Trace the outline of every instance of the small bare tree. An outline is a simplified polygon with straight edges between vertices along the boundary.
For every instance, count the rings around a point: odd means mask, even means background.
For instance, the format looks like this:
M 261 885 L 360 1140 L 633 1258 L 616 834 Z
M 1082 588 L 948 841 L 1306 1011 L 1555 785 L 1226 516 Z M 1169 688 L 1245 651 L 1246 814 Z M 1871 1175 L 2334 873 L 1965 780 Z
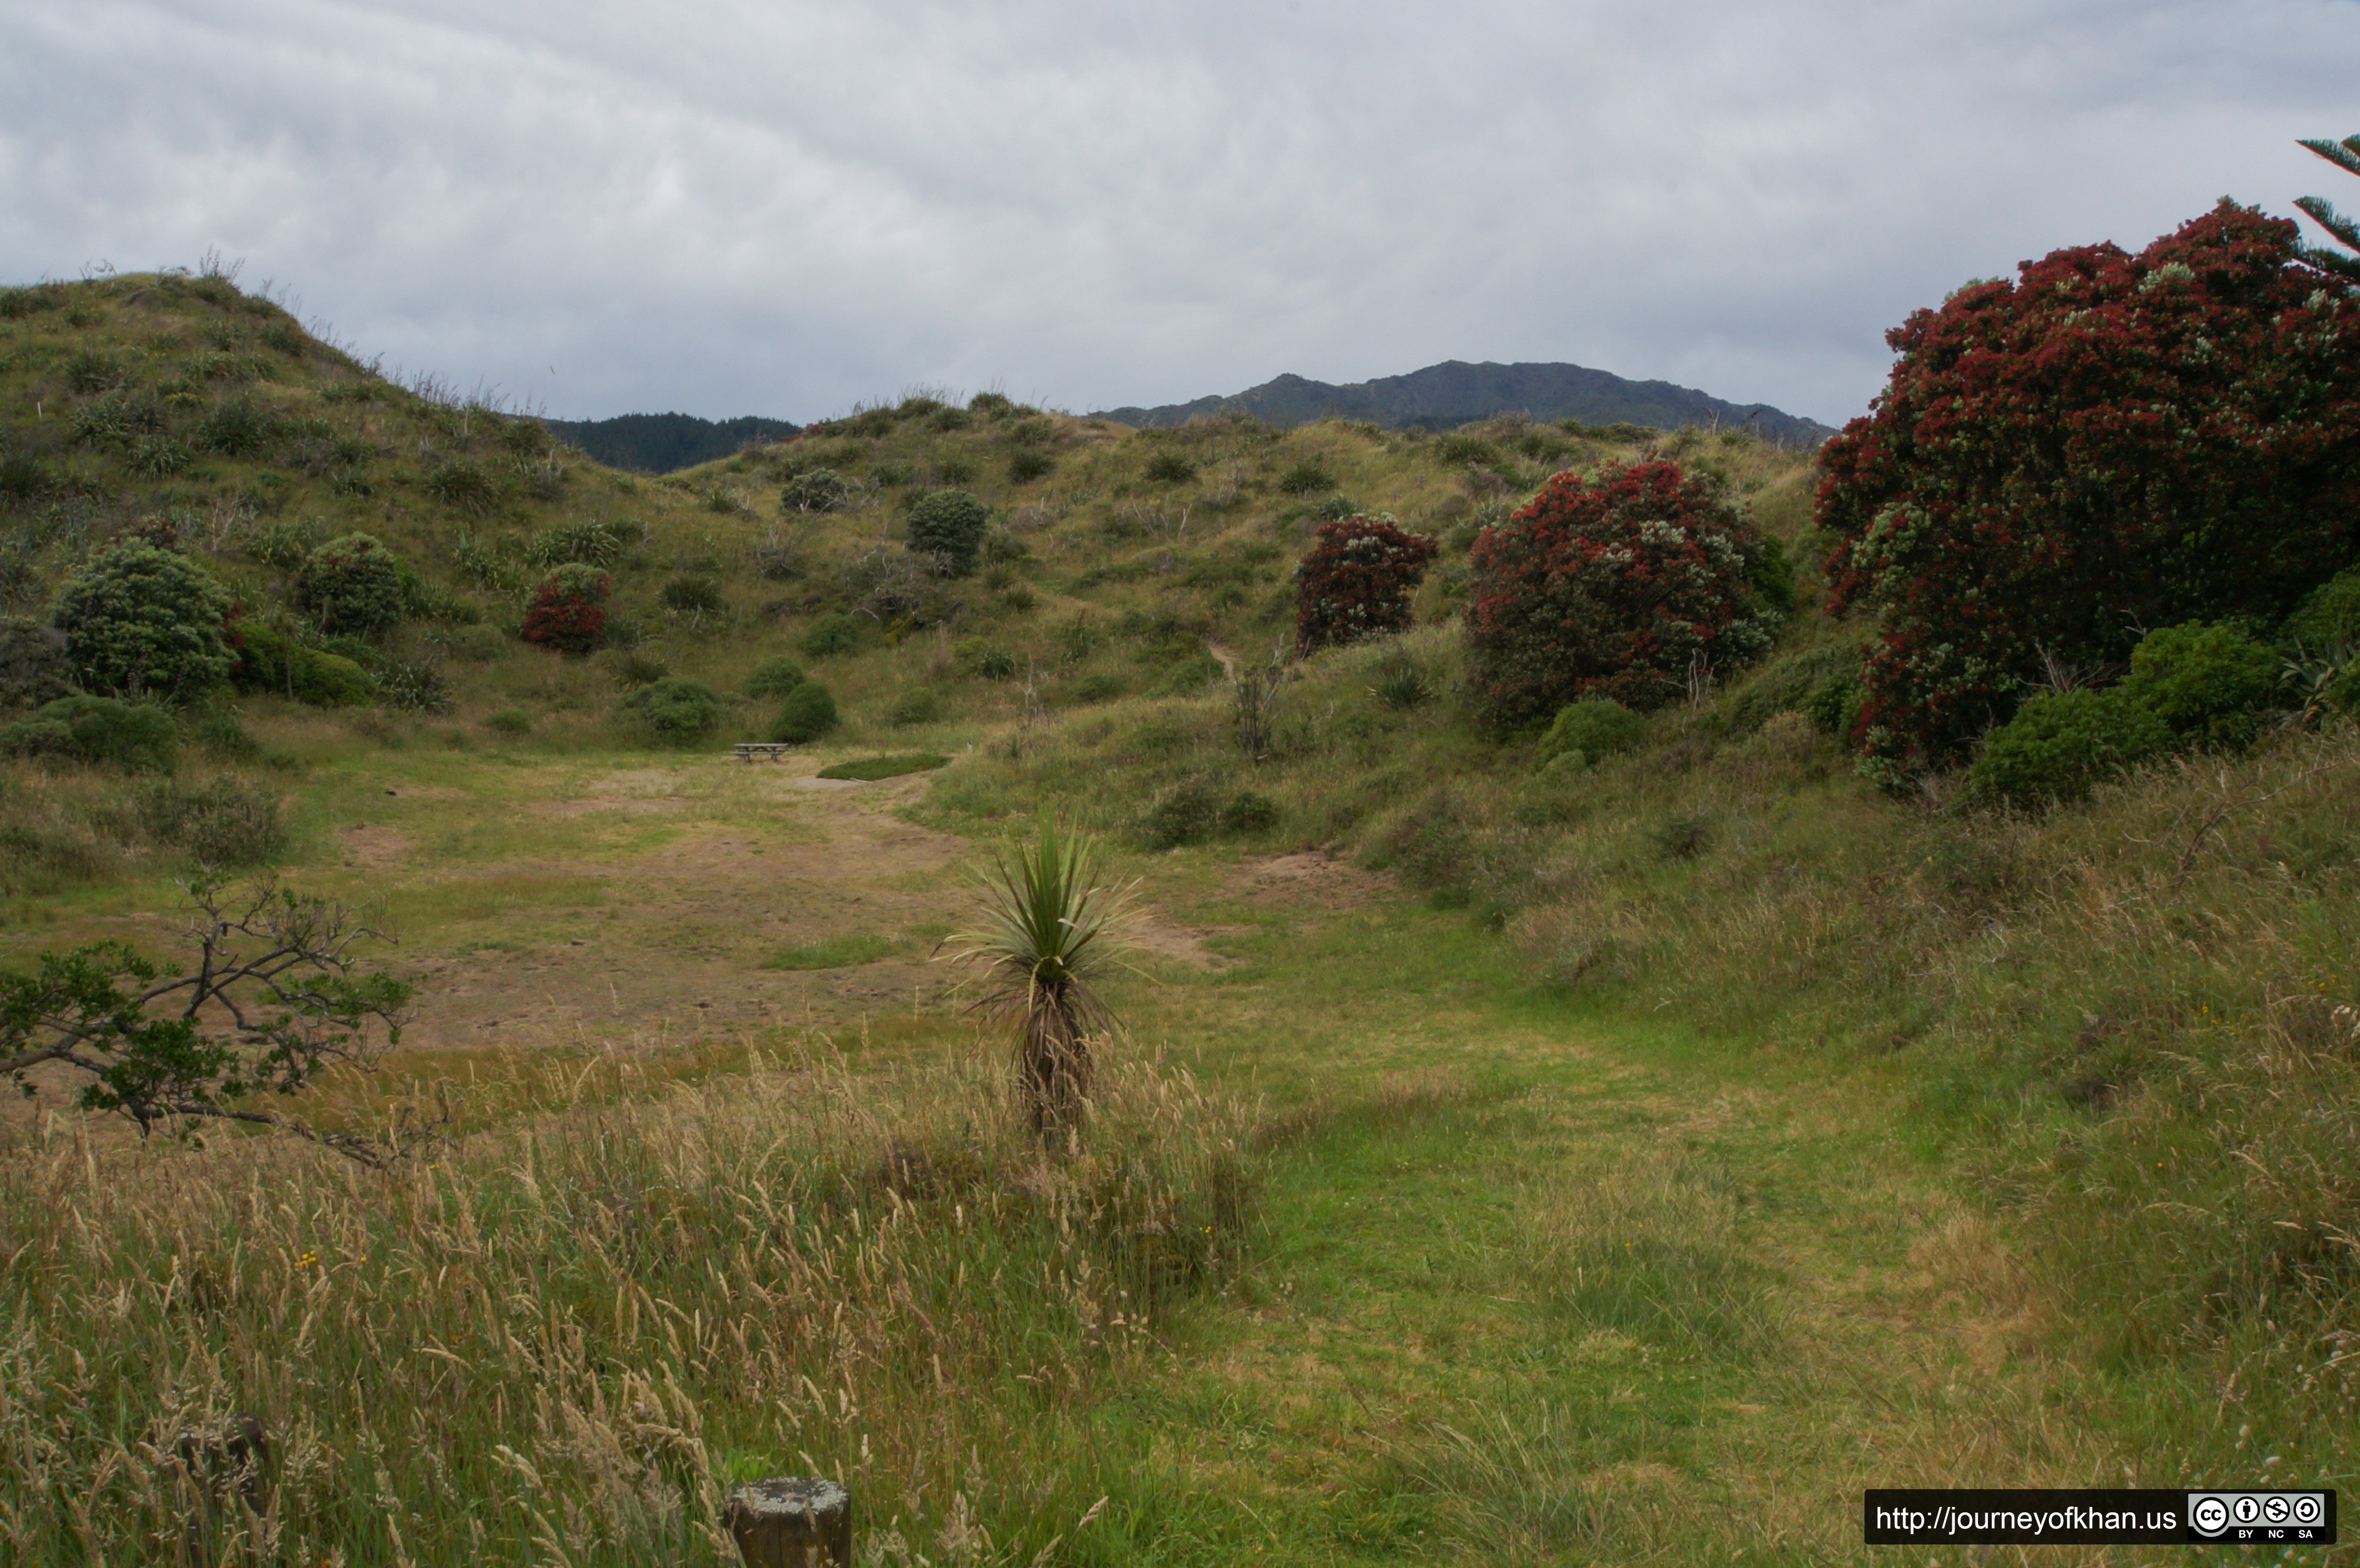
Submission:
M 252 1103 L 264 1096 L 292 1096 L 333 1065 L 369 1066 L 398 1040 L 412 987 L 394 975 L 359 972 L 356 947 L 389 938 L 339 902 L 293 894 L 267 877 L 233 895 L 219 878 L 191 883 L 192 965 L 170 974 L 123 942 L 98 942 L 42 957 L 36 974 L 0 973 L 0 1067 L 28 1098 L 39 1093 L 33 1072 L 52 1064 L 80 1077 L 76 1104 L 85 1110 L 122 1115 L 147 1135 L 161 1126 L 183 1133 L 209 1119 L 264 1127 L 294 1134 L 368 1166 L 397 1159 L 440 1124 L 407 1120 L 381 1138 L 323 1129 Z

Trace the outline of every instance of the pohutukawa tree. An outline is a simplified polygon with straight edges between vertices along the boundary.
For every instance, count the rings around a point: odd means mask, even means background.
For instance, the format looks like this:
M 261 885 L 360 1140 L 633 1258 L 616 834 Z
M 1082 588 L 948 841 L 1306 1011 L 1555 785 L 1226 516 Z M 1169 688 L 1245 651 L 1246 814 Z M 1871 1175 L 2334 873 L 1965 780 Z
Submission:
M 1697 683 L 1741 668 L 1771 648 L 1781 616 L 1782 558 L 1710 476 L 1688 474 L 1674 461 L 1650 460 L 1602 467 L 1594 477 L 1559 473 L 1504 524 L 1483 531 L 1473 545 L 1471 596 L 1465 622 L 1477 702 L 1491 721 L 1508 729 L 1546 722 L 1563 705 L 1581 699 L 1611 699 L 1638 712 L 1662 706 Z
M 1824 448 L 1817 520 L 1839 540 L 1829 564 L 1832 612 L 1871 611 L 1879 623 L 1862 671 L 1864 698 L 1853 739 L 1874 758 L 1900 769 L 1952 762 L 2056 668 L 2118 671 L 2146 628 L 2249 615 L 2274 624 L 2360 550 L 2360 298 L 2312 262 L 2291 223 L 2226 202 L 2133 256 L 2108 244 L 2056 251 L 2006 279 L 1973 283 L 1887 334 L 1899 357 L 1885 393 Z
M 585 655 L 598 647 L 607 619 L 604 603 L 611 588 L 611 578 L 606 572 L 580 563 L 566 563 L 551 572 L 536 588 L 523 622 L 522 637 L 528 642 L 560 653 Z
M 1295 568 L 1298 653 L 1403 631 L 1413 625 L 1412 597 L 1437 548 L 1432 538 L 1401 529 L 1391 518 L 1354 516 L 1321 524 L 1314 545 Z
M 1032 1127 L 1044 1139 L 1079 1121 L 1093 1079 L 1092 1039 L 1111 1033 L 1115 1022 L 1093 985 L 1119 959 L 1131 918 L 1132 884 L 1112 884 L 1101 873 L 1097 847 L 1088 838 L 1043 817 L 1034 846 L 1011 857 L 1000 855 L 981 877 L 982 906 L 976 930 L 950 939 L 951 959 L 981 966 L 983 992 L 975 1006 L 1007 1018 L 1016 1027 L 1019 1083 Z
M 100 942 L 42 956 L 34 973 L 0 972 L 0 1067 L 29 1098 L 44 1091 L 44 1080 L 62 1077 L 80 1108 L 126 1116 L 145 1135 L 160 1128 L 187 1132 L 212 1122 L 289 1131 L 365 1164 L 383 1164 L 432 1129 L 411 1121 L 381 1137 L 320 1128 L 273 1107 L 337 1065 L 368 1066 L 398 1040 L 412 988 L 398 977 L 362 969 L 360 948 L 383 935 L 340 903 L 294 895 L 266 879 L 235 896 L 215 879 L 191 885 L 192 962 L 178 969 L 161 966 L 121 942 Z

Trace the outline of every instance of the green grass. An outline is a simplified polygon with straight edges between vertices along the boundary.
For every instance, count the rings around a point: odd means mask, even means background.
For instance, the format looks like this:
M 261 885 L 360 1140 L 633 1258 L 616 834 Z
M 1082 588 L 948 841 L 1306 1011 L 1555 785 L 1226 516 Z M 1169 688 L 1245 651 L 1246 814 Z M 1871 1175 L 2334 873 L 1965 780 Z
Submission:
M 938 768 L 946 765 L 950 758 L 942 755 L 927 753 L 905 753 L 869 757 L 829 766 L 819 770 L 816 778 L 836 780 L 876 781 Z
M 836 969 L 871 964 L 901 951 L 903 944 L 896 940 L 870 934 L 847 933 L 825 939 L 817 942 L 783 948 L 763 961 L 763 968 L 788 971 Z

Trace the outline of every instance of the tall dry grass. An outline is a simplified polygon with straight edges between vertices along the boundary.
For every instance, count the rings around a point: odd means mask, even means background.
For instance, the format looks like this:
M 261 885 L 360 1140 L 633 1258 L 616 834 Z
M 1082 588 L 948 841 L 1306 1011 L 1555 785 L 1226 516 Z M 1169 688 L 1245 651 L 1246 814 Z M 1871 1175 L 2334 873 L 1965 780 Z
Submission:
M 624 1056 L 588 1060 L 563 1086 L 516 1093 L 532 1103 L 411 1170 L 371 1174 L 281 1144 L 244 1140 L 204 1149 L 126 1146 L 56 1115 L 7 1135 L 0 1203 L 0 1556 L 23 1564 L 169 1562 L 193 1545 L 239 1560 L 310 1563 L 728 1562 L 716 1508 L 731 1480 L 785 1470 L 836 1475 L 853 1486 L 876 1551 L 923 1550 L 937 1562 L 1025 1560 L 1088 1511 L 1096 1446 L 1082 1429 L 1109 1378 L 1145 1352 L 1175 1302 L 1222 1279 L 1246 1241 L 1252 1175 L 1240 1115 L 1180 1073 L 1134 1059 L 1109 1063 L 1088 1130 L 1048 1155 L 1022 1129 L 992 1070 L 958 1060 L 883 1079 L 854 1075 L 818 1040 L 807 1051 L 692 1085 L 666 1084 Z M 273 1482 L 258 1514 L 228 1502 L 190 1541 L 191 1485 L 174 1452 L 183 1432 L 212 1442 L 235 1413 L 254 1415 L 274 1441 Z

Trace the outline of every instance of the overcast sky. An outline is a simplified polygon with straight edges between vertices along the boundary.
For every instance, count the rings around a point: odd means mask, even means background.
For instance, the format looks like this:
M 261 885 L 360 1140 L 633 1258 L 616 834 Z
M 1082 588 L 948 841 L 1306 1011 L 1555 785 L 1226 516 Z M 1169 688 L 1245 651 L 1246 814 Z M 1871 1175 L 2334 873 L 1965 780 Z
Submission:
M 1882 333 L 1913 308 L 2057 246 L 2109 239 L 2134 248 L 2229 194 L 2284 215 L 2304 192 L 2360 209 L 2360 185 L 2292 144 L 2360 129 L 2360 5 L 2345 0 L 1788 4 L 1300 0 L 1147 5 L 681 0 L 669 3 L 0 0 L 0 276 L 11 281 L 243 257 L 242 283 L 273 281 L 357 352 L 572 418 L 656 409 L 812 419 L 919 387 L 994 387 L 1073 410 L 1237 391 L 1286 371 L 1340 383 L 1453 359 L 1575 362 L 1837 421 L 1863 410 L 1890 365 Z

